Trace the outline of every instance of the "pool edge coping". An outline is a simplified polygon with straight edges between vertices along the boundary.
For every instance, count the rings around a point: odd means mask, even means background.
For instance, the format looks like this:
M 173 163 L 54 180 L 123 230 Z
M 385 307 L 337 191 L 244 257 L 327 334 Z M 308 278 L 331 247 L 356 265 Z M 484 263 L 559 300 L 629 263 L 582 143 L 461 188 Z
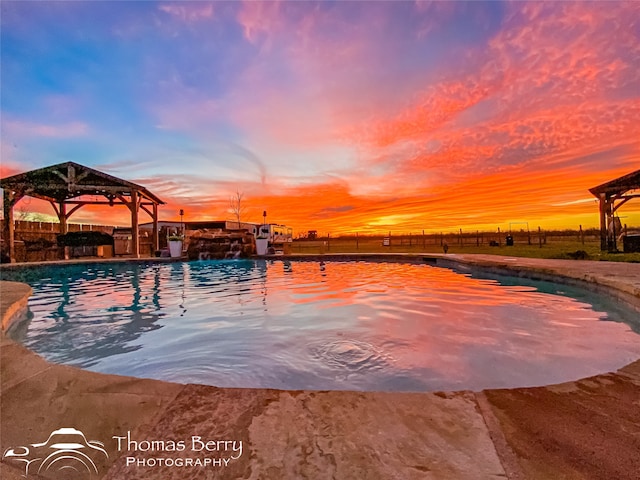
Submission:
M 380 260 L 400 259 L 413 261 L 428 259 L 437 266 L 451 268 L 452 264 L 466 268 L 488 269 L 500 274 L 517 272 L 518 276 L 537 279 L 550 279 L 559 283 L 593 284 L 598 285 L 602 293 L 618 298 L 618 293 L 622 294 L 636 309 L 640 309 L 640 294 L 635 294 L 634 288 L 619 289 L 620 283 L 596 274 L 584 275 L 569 271 L 558 271 L 556 266 L 552 268 L 542 268 L 541 266 L 520 264 L 511 257 L 486 258 L 481 256 L 465 255 L 409 254 L 346 255 L 298 256 L 286 256 L 268 257 L 274 260 L 363 260 L 376 258 Z M 147 382 L 143 379 L 91 372 L 74 367 L 62 366 L 45 361 L 40 356 L 5 336 L 5 331 L 13 322 L 21 320 L 28 311 L 28 299 L 31 294 L 31 287 L 24 283 L 1 281 L 0 285 L 3 291 L 3 299 L 1 315 L 3 329 L 0 333 L 2 349 L 11 345 L 20 346 L 18 355 L 27 360 L 36 358 L 50 366 L 64 368 L 73 375 L 97 379 L 106 384 L 118 384 L 123 378 Z M 529 460 L 514 452 L 503 423 L 504 419 L 495 417 L 495 408 L 486 402 L 485 391 L 496 391 L 491 389 L 476 392 L 468 390 L 444 392 L 448 395 L 459 395 L 467 393 L 473 395 L 478 406 L 479 414 L 485 423 L 494 448 L 509 479 L 513 480 L 530 477 L 523 475 L 523 463 Z M 628 368 L 634 365 L 637 370 L 638 359 L 613 372 L 605 372 L 589 377 L 559 384 L 560 388 L 565 385 L 602 379 L 608 381 L 616 377 L 633 378 L 633 382 L 640 382 L 640 378 Z M 499 389 L 507 394 L 544 389 L 553 385 L 539 387 L 521 387 L 510 389 Z M 152 380 L 158 385 L 181 391 L 189 385 L 183 384 Z M 10 283 L 15 297 L 13 302 L 4 302 L 6 283 Z M 431 395 L 435 392 L 415 393 L 411 395 Z M 140 262 L 155 261 L 151 258 L 136 260 Z M 216 387 L 212 388 L 224 391 L 235 390 Z M 16 383 L 5 387 L 5 391 L 11 389 Z M 283 393 L 300 391 L 278 390 Z M 570 265 L 576 263 L 566 263 L 562 267 Z

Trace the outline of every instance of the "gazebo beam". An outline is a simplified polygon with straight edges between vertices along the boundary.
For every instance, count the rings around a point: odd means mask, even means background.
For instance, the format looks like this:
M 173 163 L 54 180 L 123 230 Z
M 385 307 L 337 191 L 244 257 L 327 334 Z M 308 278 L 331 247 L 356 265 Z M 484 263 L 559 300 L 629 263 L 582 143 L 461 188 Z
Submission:
M 628 196 L 624 196 L 618 204 L 613 207 L 613 212 L 614 212 L 620 207 L 627 202 L 633 198 L 640 198 L 640 195 L 630 195 Z
M 140 209 L 144 210 L 153 220 L 153 215 L 152 211 L 151 211 L 147 208 L 147 204 L 139 203 L 140 207 Z
M 72 214 L 82 207 L 91 203 L 78 203 L 72 208 L 68 211 L 67 215 L 67 219 L 70 218 Z M 68 206 L 68 204 L 70 203 L 66 202 Z

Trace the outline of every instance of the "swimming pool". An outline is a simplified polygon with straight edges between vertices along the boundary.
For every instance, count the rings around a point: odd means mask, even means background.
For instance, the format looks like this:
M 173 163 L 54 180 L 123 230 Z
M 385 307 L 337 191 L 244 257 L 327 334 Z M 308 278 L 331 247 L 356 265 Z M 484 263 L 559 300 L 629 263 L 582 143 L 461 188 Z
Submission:
M 640 338 L 633 314 L 583 290 L 545 282 L 532 282 L 511 277 L 481 278 L 425 264 L 381 262 L 332 262 L 269 260 L 239 260 L 178 263 L 126 263 L 78 264 L 3 272 L 3 279 L 25 281 L 35 289 L 29 305 L 34 318 L 10 330 L 9 335 L 49 360 L 95 371 L 186 383 L 200 383 L 225 387 L 386 391 L 426 391 L 517 387 L 557 383 L 616 369 L 640 357 Z

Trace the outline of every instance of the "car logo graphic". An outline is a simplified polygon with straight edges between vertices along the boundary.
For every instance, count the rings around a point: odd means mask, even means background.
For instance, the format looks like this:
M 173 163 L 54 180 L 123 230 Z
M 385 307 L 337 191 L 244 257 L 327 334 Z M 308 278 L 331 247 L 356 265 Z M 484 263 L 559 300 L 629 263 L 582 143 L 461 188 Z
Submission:
M 5 451 L 3 459 L 12 464 L 24 466 L 24 475 L 37 474 L 52 478 L 74 480 L 89 480 L 98 475 L 97 461 L 108 457 L 103 443 L 95 440 L 87 440 L 82 432 L 74 428 L 62 428 L 52 432 L 46 442 L 10 448 Z

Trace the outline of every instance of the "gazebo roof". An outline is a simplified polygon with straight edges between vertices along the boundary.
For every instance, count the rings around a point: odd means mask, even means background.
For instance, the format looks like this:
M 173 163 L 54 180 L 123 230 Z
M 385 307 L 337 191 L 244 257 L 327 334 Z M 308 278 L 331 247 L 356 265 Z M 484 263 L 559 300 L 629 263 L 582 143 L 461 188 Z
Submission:
M 592 188 L 588 190 L 595 196 L 598 197 L 603 193 L 608 197 L 616 195 L 621 195 L 631 190 L 640 189 L 640 169 L 633 172 L 613 180 Z
M 122 196 L 129 197 L 132 191 L 137 191 L 139 195 L 156 204 L 165 204 L 162 200 L 142 186 L 107 174 L 91 168 L 72 162 L 67 162 L 46 167 L 15 175 L 0 180 L 0 185 L 3 189 L 15 191 L 25 195 L 50 201 L 60 202 L 87 195 Z

